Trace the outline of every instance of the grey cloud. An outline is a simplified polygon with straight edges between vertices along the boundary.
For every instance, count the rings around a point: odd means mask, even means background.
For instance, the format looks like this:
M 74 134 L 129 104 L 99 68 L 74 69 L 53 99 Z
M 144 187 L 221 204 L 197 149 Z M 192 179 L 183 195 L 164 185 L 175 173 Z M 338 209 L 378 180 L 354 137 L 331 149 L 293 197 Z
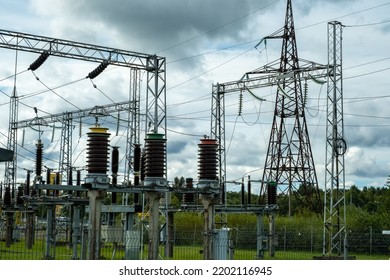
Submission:
M 377 126 L 367 127 L 363 126 L 359 127 L 355 127 L 350 127 L 346 129 L 346 133 L 345 134 L 347 142 L 349 146 L 370 147 L 386 147 L 390 146 L 390 127 L 375 127 Z
M 155 53 L 168 57 L 173 60 L 193 55 L 199 47 L 224 44 L 232 40 L 236 42 L 243 36 L 242 30 L 246 29 L 251 16 L 245 16 L 252 13 L 265 11 L 273 1 L 269 0 L 265 1 L 247 0 L 238 1 L 232 0 L 199 0 L 195 1 L 189 0 L 167 0 L 163 1 L 151 0 L 117 0 L 111 1 L 99 0 L 89 1 L 70 0 L 59 2 L 55 0 L 50 9 L 54 15 L 66 20 L 74 20 L 68 24 L 57 26 L 62 29 L 61 34 L 72 34 L 78 37 L 77 32 L 81 38 L 91 38 L 92 34 L 88 35 L 90 30 L 112 33 L 123 48 L 146 53 Z M 36 6 L 37 11 L 47 1 L 42 1 L 41 6 Z M 110 37 L 100 33 L 101 37 Z M 75 28 L 81 25 L 85 28 Z
M 189 142 L 183 141 L 170 141 L 168 145 L 167 146 L 167 152 L 170 154 L 177 154 L 182 152 L 186 147 L 188 143 Z
M 298 10 L 304 14 L 308 14 L 312 9 L 317 9 L 326 4 L 346 5 L 350 5 L 352 3 L 358 1 L 356 0 L 318 0 L 310 1 L 305 0 L 301 1 L 293 1 L 292 5 Z

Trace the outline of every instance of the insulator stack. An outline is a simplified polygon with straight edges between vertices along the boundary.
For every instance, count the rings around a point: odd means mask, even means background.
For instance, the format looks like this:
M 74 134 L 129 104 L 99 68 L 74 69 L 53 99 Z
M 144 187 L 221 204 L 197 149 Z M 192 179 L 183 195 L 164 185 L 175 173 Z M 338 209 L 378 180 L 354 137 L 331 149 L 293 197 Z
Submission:
M 308 85 L 307 80 L 306 78 L 304 85 L 304 95 L 303 104 L 305 107 L 307 103 L 308 91 Z
M 247 188 L 248 194 L 248 203 L 250 206 L 251 202 L 251 195 L 252 197 L 251 192 L 251 183 L 250 176 L 248 176 L 248 184 Z
M 108 169 L 109 142 L 109 133 L 107 133 L 108 128 L 94 127 L 90 128 L 90 132 L 87 133 L 88 137 L 87 144 L 87 170 L 88 174 L 106 174 Z
M 17 191 L 16 202 L 17 205 L 23 205 L 23 198 L 22 200 L 23 192 L 23 187 L 18 187 Z
M 54 183 L 56 185 L 61 185 L 61 176 L 60 172 L 55 172 Z M 55 196 L 59 196 L 60 195 L 60 191 L 58 190 L 54 190 L 54 192 Z
M 46 170 L 46 184 L 51 184 L 55 182 L 51 182 L 51 170 L 52 169 L 48 168 Z M 49 190 L 45 191 L 47 192 L 47 195 L 49 195 L 53 193 L 53 191 Z
M 50 54 L 49 51 L 46 50 L 29 66 L 28 70 L 34 71 L 36 70 L 46 61 Z
M 239 106 L 238 115 L 240 116 L 242 115 L 243 101 L 243 94 L 241 90 L 239 97 Z
M 217 140 L 213 139 L 201 139 L 198 145 L 198 174 L 199 180 L 218 180 L 217 170 L 217 157 L 218 147 Z
M 146 159 L 145 155 L 145 151 L 143 149 L 141 156 L 141 160 L 140 173 L 140 177 L 141 181 L 144 181 L 145 177 L 145 159 Z
M 188 205 L 196 204 L 195 203 L 195 194 L 193 193 L 183 193 L 182 200 L 183 200 L 183 204 Z M 188 189 L 193 189 L 193 178 L 186 178 L 185 184 L 185 188 Z
M 56 172 L 55 175 L 55 183 L 56 185 L 60 185 L 61 183 L 61 176 L 60 172 Z
M 99 66 L 89 73 L 87 77 L 85 78 L 93 79 L 97 77 L 99 75 L 106 69 L 109 64 L 109 62 L 108 60 L 104 60 Z
M 149 178 L 165 178 L 166 154 L 166 141 L 163 134 L 154 133 L 152 134 L 148 134 L 145 140 L 145 181 Z
M 118 148 L 120 147 L 113 146 L 112 148 L 113 148 L 111 156 L 111 162 L 112 180 L 112 184 L 113 186 L 117 186 L 117 180 L 119 164 L 119 152 Z M 117 194 L 116 192 L 112 192 L 112 196 L 111 200 L 112 204 L 116 204 L 117 200 Z
M 68 172 L 67 176 L 68 174 L 67 183 L 69 185 L 73 185 L 73 172 L 72 168 L 70 168 L 69 167 Z
M 72 167 L 69 167 L 68 170 L 67 177 L 68 175 L 67 180 L 67 184 L 70 186 L 74 185 L 73 184 L 73 171 Z M 68 189 L 68 194 L 72 195 L 73 193 L 73 191 L 69 190 Z
M 272 181 L 267 184 L 267 204 L 272 205 L 272 204 L 276 204 L 277 196 L 277 184 L 274 182 Z
M 135 144 L 134 147 L 133 163 L 134 179 L 134 183 L 135 187 L 140 185 L 140 180 L 143 180 L 144 178 L 142 174 L 144 173 L 145 157 L 141 155 L 141 145 L 139 144 Z M 138 193 L 134 193 L 134 203 L 137 208 L 140 202 L 139 195 Z
M 140 186 L 140 180 L 141 164 L 141 149 L 139 144 L 135 144 L 134 151 L 134 161 L 133 165 L 134 175 L 134 185 L 138 186 L 139 184 Z
M 111 165 L 111 170 L 113 174 L 117 174 L 118 173 L 119 161 L 119 152 L 118 147 L 114 146 L 113 145 Z
M 30 195 L 30 184 L 31 178 L 30 171 L 27 171 L 26 181 L 26 185 L 24 194 L 26 195 Z
M 35 173 L 37 177 L 40 177 L 42 172 L 42 166 L 43 148 L 43 143 L 42 145 L 41 140 L 38 140 L 37 144 L 36 142 L 36 166 Z
M 11 205 L 11 189 L 8 185 L 7 187 L 6 185 L 5 190 L 3 203 L 6 207 L 7 206 Z
M 76 175 L 76 185 L 79 186 L 81 185 L 81 170 L 77 170 Z
M 244 178 L 242 178 L 241 189 L 241 204 L 244 205 L 245 203 L 245 191 Z
M 76 173 L 76 185 L 79 186 L 81 185 L 81 170 L 77 170 Z M 76 194 L 77 197 L 80 197 L 81 196 L 81 192 L 79 191 L 77 191 Z

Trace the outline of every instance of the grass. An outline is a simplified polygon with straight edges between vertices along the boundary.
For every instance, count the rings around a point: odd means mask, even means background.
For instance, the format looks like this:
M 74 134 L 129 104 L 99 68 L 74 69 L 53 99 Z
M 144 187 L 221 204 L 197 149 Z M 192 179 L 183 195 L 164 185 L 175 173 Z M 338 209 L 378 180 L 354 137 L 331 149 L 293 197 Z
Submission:
M 31 249 L 27 249 L 24 241 L 15 242 L 7 248 L 4 241 L 0 241 L 0 260 L 40 260 L 45 259 L 45 244 L 44 240 L 36 240 L 35 243 Z M 188 245 L 186 246 L 174 246 L 173 257 L 174 260 L 202 260 L 203 256 L 202 252 L 203 248 L 201 245 Z M 266 251 L 263 259 L 270 260 L 312 260 L 314 256 L 320 256 L 322 252 L 290 251 L 276 251 L 275 256 L 271 258 Z M 123 246 L 115 246 L 111 243 L 106 243 L 101 248 L 101 258 L 109 260 L 120 260 L 124 259 L 125 251 Z M 73 246 L 63 245 L 59 245 L 50 251 L 55 260 L 72 260 Z M 256 253 L 254 249 L 234 249 L 234 260 L 252 260 L 256 259 Z M 387 260 L 390 258 L 390 254 L 355 254 L 351 253 L 350 255 L 356 257 L 357 260 Z M 147 245 L 144 245 L 142 252 L 142 259 L 147 259 Z M 164 257 L 164 246 L 160 246 L 159 250 L 161 259 L 168 259 Z M 78 245 L 78 257 L 80 254 L 80 248 Z

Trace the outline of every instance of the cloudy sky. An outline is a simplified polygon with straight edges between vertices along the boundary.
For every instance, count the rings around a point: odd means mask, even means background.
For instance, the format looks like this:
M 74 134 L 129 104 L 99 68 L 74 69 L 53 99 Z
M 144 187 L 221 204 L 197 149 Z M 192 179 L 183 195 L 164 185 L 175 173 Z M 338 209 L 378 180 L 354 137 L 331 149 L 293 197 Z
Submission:
M 89 43 L 167 57 L 168 180 L 173 180 L 174 176 L 197 177 L 197 145 L 202 135 L 210 135 L 211 94 L 212 84 L 238 80 L 245 73 L 280 58 L 281 40 L 270 40 L 255 47 L 262 39 L 283 27 L 286 7 L 286 0 L 167 0 L 163 1 L 153 0 L 22 0 L 12 1 L 0 0 L 1 29 Z M 368 186 L 383 186 L 390 172 L 390 135 L 389 90 L 390 2 L 378 0 L 294 0 L 293 7 L 299 58 L 327 64 L 327 22 L 337 20 L 343 23 L 344 112 L 345 134 L 348 145 L 345 168 L 347 185 Z M 33 73 L 25 70 L 37 58 L 36 54 L 18 52 L 17 60 L 16 79 L 17 93 L 20 98 L 19 120 L 35 117 L 33 107 L 37 107 L 41 116 L 127 100 L 129 86 L 129 69 L 111 66 L 92 82 L 84 77 L 98 65 L 90 63 L 50 57 L 44 65 Z M 248 174 L 257 179 L 261 178 L 273 115 L 276 88 L 263 88 L 253 92 L 266 100 L 262 102 L 245 93 L 242 104 L 242 115 L 238 117 L 239 93 L 226 96 L 226 124 L 227 180 L 239 180 Z M 306 114 L 319 184 L 324 185 L 326 103 L 326 86 L 309 83 Z M 0 116 L 2 120 L 0 128 L 0 147 L 7 147 L 9 96 L 13 89 L 16 57 L 15 51 L 0 48 Z M 19 152 L 18 175 L 22 179 L 26 169 L 34 169 L 34 146 L 39 134 L 36 130 L 27 129 L 18 133 Z M 58 158 L 60 128 L 44 127 L 41 134 L 45 149 L 45 165 L 56 169 Z M 87 121 L 80 128 L 77 123 L 73 132 L 73 161 L 75 166 L 85 165 L 85 149 L 86 133 L 93 120 Z M 122 122 L 117 133 L 115 119 L 100 120 L 111 129 L 111 144 L 121 146 L 120 151 L 124 151 L 125 131 Z M 141 94 L 145 96 L 146 91 L 144 86 Z

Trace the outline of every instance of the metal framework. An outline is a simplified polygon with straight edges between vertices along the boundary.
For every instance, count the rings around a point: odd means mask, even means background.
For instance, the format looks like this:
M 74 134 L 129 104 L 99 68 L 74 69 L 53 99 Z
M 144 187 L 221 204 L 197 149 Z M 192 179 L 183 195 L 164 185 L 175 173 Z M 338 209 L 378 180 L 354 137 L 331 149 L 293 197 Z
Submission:
M 73 121 L 72 114 L 67 112 L 63 116 L 61 135 L 60 153 L 59 170 L 60 174 L 62 174 L 64 180 L 68 180 L 70 174 L 72 174 L 71 170 L 72 166 L 72 134 L 73 124 L 72 126 Z
M 72 150 L 73 128 L 73 120 L 77 119 L 81 120 L 87 117 L 95 117 L 108 116 L 114 113 L 123 111 L 128 112 L 129 118 L 133 120 L 135 113 L 135 106 L 136 102 L 125 101 L 125 102 L 111 104 L 78 110 L 62 113 L 49 115 L 41 117 L 37 117 L 16 122 L 14 128 L 14 129 L 37 126 L 46 126 L 58 122 L 62 123 L 61 134 L 60 161 L 59 162 L 59 171 L 62 176 L 62 181 L 68 180 L 69 174 L 71 174 L 72 162 Z
M 291 1 L 287 1 L 287 5 L 284 29 L 282 37 L 283 41 L 279 69 L 280 73 L 283 75 L 279 81 L 277 89 L 274 116 L 262 180 L 262 189 L 265 190 L 265 183 L 273 181 L 280 185 L 286 186 L 289 193 L 293 190 L 300 193 L 298 197 L 305 197 L 305 205 L 318 212 L 322 211 L 320 200 L 318 189 L 318 184 L 306 121 L 304 103 L 303 91 L 299 71 L 299 64 L 292 8 Z M 310 198 L 314 197 L 314 201 Z
M 8 137 L 7 144 L 7 149 L 14 152 L 14 161 L 5 161 L 5 177 L 4 186 L 10 188 L 11 192 L 11 197 L 15 199 L 16 191 L 16 186 L 15 186 L 17 166 L 16 160 L 17 148 L 17 130 L 15 129 L 15 125 L 18 119 L 18 99 L 16 90 L 16 86 L 14 86 L 13 92 L 10 98 L 9 121 Z
M 133 100 L 134 104 L 133 109 L 133 114 L 128 114 L 128 123 L 130 126 L 127 131 L 126 152 L 126 162 L 129 164 L 125 164 L 124 180 L 126 183 L 130 181 L 130 174 L 133 170 L 133 162 L 134 148 L 134 144 L 140 144 L 140 124 L 141 120 L 140 105 L 140 88 L 141 78 L 140 71 L 134 68 L 130 68 L 130 84 L 129 99 Z
M 212 94 L 211 137 L 218 140 L 220 147 L 219 162 L 220 188 L 224 192 L 224 181 L 226 177 L 225 132 L 225 111 L 224 94 L 230 92 L 249 91 L 253 89 L 271 86 L 277 86 L 277 93 L 274 117 L 262 182 L 274 181 L 281 185 L 287 185 L 288 189 L 295 187 L 296 192 L 302 192 L 297 196 L 306 197 L 303 203 L 321 213 L 322 209 L 318 191 L 318 185 L 307 128 L 301 82 L 303 80 L 317 80 L 326 77 L 327 66 L 306 60 L 302 60 L 298 58 L 293 19 L 291 1 L 287 2 L 285 25 L 281 35 L 264 37 L 268 39 L 283 38 L 282 54 L 280 60 L 269 64 L 247 73 L 239 80 L 213 85 Z M 265 195 L 266 189 L 262 184 L 261 196 Z M 314 196 L 314 201 L 309 198 Z
M 327 98 L 327 114 L 326 137 L 326 163 L 325 186 L 324 213 L 324 229 L 323 256 L 331 256 L 335 255 L 347 257 L 347 245 L 345 188 L 344 157 L 347 147 L 344 135 L 343 104 L 342 48 L 342 31 L 343 27 L 340 22 L 334 21 L 328 23 L 328 62 L 329 68 Z
M 22 120 L 15 123 L 15 129 L 24 128 L 39 125 L 49 125 L 50 123 L 63 122 L 65 115 L 68 118 L 77 119 L 81 119 L 86 117 L 107 116 L 113 113 L 121 111 L 132 111 L 134 106 L 135 102 L 123 101 L 124 102 L 112 103 L 114 104 L 101 105 L 83 109 L 62 113 L 54 114 Z
M 134 69 L 135 72 L 142 71 L 147 71 L 146 110 L 146 128 L 156 132 L 160 129 L 166 135 L 166 59 L 158 56 L 95 45 L 72 41 L 4 30 L 0 30 L 0 47 L 4 48 L 41 54 L 46 54 L 54 56 L 100 63 L 106 67 L 107 63 L 113 65 Z M 61 157 L 60 168 L 64 169 L 69 166 L 70 154 L 69 141 L 64 139 L 71 134 L 69 118 L 65 117 L 67 113 L 49 116 L 45 119 L 48 123 L 55 119 L 63 123 L 63 141 L 64 147 L 61 148 Z M 8 139 L 9 144 L 8 148 L 12 148 L 16 147 L 16 131 L 17 127 L 12 125 L 17 121 L 17 97 L 11 97 L 10 124 L 10 135 Z M 12 175 L 15 171 L 14 162 L 9 162 L 6 171 L 6 182 L 11 185 L 15 183 Z M 73 112 L 72 117 L 75 118 L 88 114 L 88 110 L 82 110 L 79 112 Z M 34 120 L 28 120 L 20 123 L 18 127 L 30 126 Z M 95 107 L 103 111 L 109 109 L 105 106 Z M 139 114 L 140 110 L 138 105 L 138 111 L 131 111 L 135 114 Z M 137 127 L 131 132 L 140 131 Z M 126 101 L 131 104 L 135 100 Z M 119 107 L 127 105 L 119 103 Z M 139 115 L 133 116 L 139 119 Z M 135 136 L 137 140 L 140 136 Z

